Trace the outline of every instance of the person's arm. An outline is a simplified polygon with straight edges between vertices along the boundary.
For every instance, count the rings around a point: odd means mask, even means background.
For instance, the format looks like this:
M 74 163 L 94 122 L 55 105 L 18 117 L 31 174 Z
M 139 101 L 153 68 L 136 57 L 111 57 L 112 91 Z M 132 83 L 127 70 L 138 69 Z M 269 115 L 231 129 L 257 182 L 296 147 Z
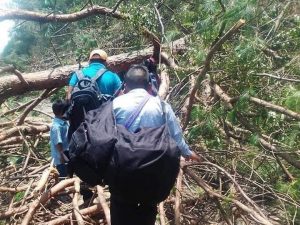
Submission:
M 60 160 L 61 164 L 64 164 L 65 163 L 65 159 L 63 151 L 64 153 L 64 151 L 62 143 L 58 143 L 57 145 L 56 143 L 56 148 L 58 151 L 60 155 Z
M 181 151 L 181 155 L 187 160 L 191 160 L 200 162 L 201 161 L 201 157 L 196 154 L 195 152 L 191 151 L 189 147 L 186 143 L 183 136 L 182 130 L 178 122 L 174 112 L 169 104 L 165 103 L 166 122 L 171 136 L 176 142 L 178 146 Z
M 66 100 L 70 100 L 71 98 L 71 94 L 74 88 L 74 87 L 78 81 L 78 79 L 75 73 L 73 73 L 69 82 L 69 85 L 67 89 L 66 96 Z
M 73 86 L 68 86 L 66 95 L 66 99 L 67 101 L 71 99 L 71 94 L 74 88 Z

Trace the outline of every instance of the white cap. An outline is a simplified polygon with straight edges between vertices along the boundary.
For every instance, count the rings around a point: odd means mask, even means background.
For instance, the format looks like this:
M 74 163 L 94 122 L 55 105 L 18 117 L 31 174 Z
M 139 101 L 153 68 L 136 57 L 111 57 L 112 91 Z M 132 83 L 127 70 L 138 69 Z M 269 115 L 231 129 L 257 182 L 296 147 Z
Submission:
M 90 53 L 89 60 L 94 59 L 92 58 L 99 59 L 106 61 L 108 57 L 107 53 L 103 50 L 99 49 L 96 49 L 94 50 Z M 97 55 L 100 57 L 95 57 L 93 56 Z

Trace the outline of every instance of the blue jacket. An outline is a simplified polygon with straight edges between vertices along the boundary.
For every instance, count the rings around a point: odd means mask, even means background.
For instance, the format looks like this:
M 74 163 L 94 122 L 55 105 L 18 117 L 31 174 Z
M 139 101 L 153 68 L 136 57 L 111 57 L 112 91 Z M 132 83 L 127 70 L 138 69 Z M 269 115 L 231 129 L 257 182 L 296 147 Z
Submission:
M 97 80 L 97 83 L 102 94 L 105 94 L 112 95 L 119 89 L 121 85 L 121 81 L 118 75 L 108 70 Z M 83 68 L 82 71 L 85 76 L 90 78 L 94 77 L 99 70 L 106 67 L 102 64 L 97 62 L 92 62 L 94 63 L 90 63 L 88 67 Z M 73 73 L 69 82 L 69 85 L 74 87 L 77 83 L 78 79 L 75 73 Z

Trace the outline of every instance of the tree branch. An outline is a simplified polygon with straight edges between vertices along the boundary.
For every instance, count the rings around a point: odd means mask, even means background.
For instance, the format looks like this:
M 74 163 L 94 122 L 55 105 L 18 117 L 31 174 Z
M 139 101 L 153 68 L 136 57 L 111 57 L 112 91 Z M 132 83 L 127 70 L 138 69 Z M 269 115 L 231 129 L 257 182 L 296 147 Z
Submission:
M 102 187 L 98 185 L 96 186 L 97 190 L 98 198 L 102 208 L 103 209 L 107 224 L 110 225 L 111 223 L 110 210 L 107 203 L 106 202 L 104 195 L 104 191 Z
M 253 97 L 249 97 L 249 101 L 256 104 L 257 105 L 262 106 L 273 111 L 284 114 L 295 119 L 300 120 L 300 114 L 285 108 L 281 106 L 276 105 L 268 102 L 261 99 L 260 99 Z
M 48 94 L 50 93 L 51 89 L 47 89 L 35 100 L 29 105 L 28 105 L 24 111 L 19 117 L 17 120 L 16 125 L 18 125 L 18 126 L 24 123 L 24 121 L 27 116 L 32 110 L 35 107 L 42 101 L 49 96 Z M 58 90 L 57 88 L 56 90 Z
M 176 196 L 174 210 L 174 223 L 175 225 L 179 225 L 181 224 L 180 220 L 181 212 L 180 214 L 181 197 L 182 186 L 183 172 L 181 168 L 177 178 L 176 187 Z
M 0 9 L 0 21 L 12 19 L 15 19 L 33 21 L 42 23 L 55 22 L 74 22 L 91 16 L 100 15 L 108 15 L 118 19 L 125 19 L 129 16 L 119 13 L 121 12 L 113 12 L 113 10 L 108 8 L 97 5 L 94 5 L 90 7 L 74 13 L 66 14 L 45 13 L 35 12 L 24 10 L 16 10 Z
M 233 27 L 232 26 L 228 32 L 222 36 L 210 50 L 207 55 L 205 60 L 203 69 L 200 72 L 197 78 L 196 83 L 196 84 L 191 91 L 191 93 L 188 100 L 187 110 L 186 115 L 184 115 L 183 129 L 185 129 L 187 126 L 190 119 L 191 112 L 195 97 L 196 92 L 201 81 L 209 69 L 210 67 L 210 63 L 214 55 L 226 40 L 227 40 L 235 33 L 245 24 L 245 20 L 240 19 Z
M 23 109 L 24 108 L 25 108 L 29 105 L 35 100 L 33 99 L 31 100 L 26 103 L 24 103 L 24 104 L 17 107 L 13 109 L 7 111 L 1 114 L 0 117 L 2 117 L 9 114 L 16 112 Z
M 296 159 L 298 158 L 293 156 L 288 153 L 280 151 L 279 149 L 268 142 L 264 139 L 262 135 L 261 136 L 260 134 L 258 139 L 261 145 L 267 149 L 267 150 L 273 154 L 277 155 L 284 159 L 290 164 L 294 166 L 296 168 L 300 169 L 300 161 Z M 232 102 L 232 98 L 225 93 L 216 83 L 215 85 L 214 83 L 213 88 L 215 92 L 220 98 L 221 100 L 225 102 L 228 108 L 231 109 L 233 108 Z M 252 133 L 256 132 L 256 128 L 254 128 L 250 127 L 250 124 L 245 119 L 239 118 L 245 127 L 246 126 Z
M 203 179 L 199 177 L 193 172 L 189 169 L 185 167 L 183 169 L 186 174 L 190 176 L 193 180 L 195 180 L 197 184 L 205 190 L 209 195 L 226 201 L 230 200 L 233 203 L 239 208 L 243 211 L 252 216 L 260 223 L 266 225 L 272 225 L 272 224 L 269 220 L 262 216 L 253 208 L 246 205 L 239 201 L 238 200 L 227 197 L 225 197 L 222 195 L 214 191 L 213 190 L 212 188 L 205 183 Z
M 165 99 L 169 91 L 170 80 L 169 77 L 168 72 L 167 70 L 163 70 L 161 73 L 160 80 L 161 78 L 161 83 L 159 87 L 158 94 L 162 99 Z
M 79 211 L 81 215 L 85 216 L 89 215 L 93 215 L 98 214 L 101 212 L 102 212 L 101 205 L 99 204 L 97 204 L 84 209 L 82 209 Z M 49 225 L 54 225 L 63 224 L 69 221 L 71 216 L 71 220 L 73 216 L 73 214 L 71 213 L 69 214 L 67 214 L 51 221 L 47 221 L 46 224 Z
M 115 13 L 119 6 L 124 0 L 119 0 L 115 5 L 112 10 L 111 13 Z
M 78 199 L 79 199 L 80 187 L 80 181 L 78 177 L 74 182 L 75 192 L 74 194 L 72 204 L 73 202 L 73 212 L 74 214 L 78 225 L 84 225 L 85 223 L 79 210 Z
M 18 136 L 20 135 L 19 131 L 21 131 L 25 134 L 23 135 L 35 135 L 41 133 L 48 132 L 50 129 L 50 125 L 40 125 L 36 126 L 30 125 L 25 125 L 23 126 L 18 126 L 5 130 L 0 133 L 0 142 L 4 140 L 13 136 Z
M 67 179 L 60 182 L 49 190 L 41 195 L 40 197 L 33 202 L 31 204 L 27 213 L 23 219 L 22 224 L 22 225 L 26 225 L 29 224 L 36 211 L 40 205 L 44 205 L 49 199 L 60 191 L 69 186 L 73 185 L 76 179 L 77 178 L 73 178 L 71 179 Z
M 296 82 L 300 82 L 300 80 L 296 79 L 282 77 L 280 76 L 276 76 L 271 74 L 265 73 L 258 73 L 253 75 L 260 76 L 266 76 L 280 80 L 287 81 Z

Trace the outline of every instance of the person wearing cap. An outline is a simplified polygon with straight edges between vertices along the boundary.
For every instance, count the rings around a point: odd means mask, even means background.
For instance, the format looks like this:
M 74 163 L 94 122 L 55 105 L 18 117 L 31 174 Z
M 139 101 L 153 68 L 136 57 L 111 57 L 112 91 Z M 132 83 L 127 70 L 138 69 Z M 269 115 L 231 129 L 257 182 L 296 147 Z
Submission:
M 145 127 L 150 128 L 159 127 L 165 123 L 166 123 L 169 129 L 170 135 L 175 141 L 181 152 L 181 154 L 186 160 L 190 160 L 200 162 L 201 158 L 195 152 L 190 150 L 184 139 L 183 134 L 174 112 L 169 104 L 165 103 L 165 109 L 163 112 L 160 96 L 150 96 L 150 97 L 131 125 L 128 129 L 132 134 Z M 125 94 L 117 97 L 113 101 L 113 109 L 117 125 L 118 124 L 125 125 L 129 116 L 133 114 L 149 94 L 147 91 L 151 84 L 149 81 L 149 73 L 147 67 L 140 65 L 134 65 L 129 69 L 124 78 Z M 112 225 L 142 225 L 154 225 L 157 212 L 157 207 L 155 204 L 142 202 L 130 203 L 120 196 L 118 192 L 115 193 L 114 190 L 110 190 L 111 192 L 110 202 L 111 222 Z
M 99 70 L 106 67 L 106 61 L 108 57 L 107 53 L 104 50 L 98 49 L 91 51 L 89 58 L 89 65 L 86 67 L 82 69 L 84 76 L 91 78 L 95 76 Z M 100 79 L 97 80 L 97 83 L 102 94 L 110 95 L 114 95 L 117 90 L 119 90 L 119 89 L 121 85 L 121 81 L 118 75 L 108 70 L 102 75 Z M 70 101 L 72 91 L 77 83 L 78 79 L 75 73 L 73 73 L 69 82 L 69 86 L 67 90 L 67 94 L 66 98 Z

